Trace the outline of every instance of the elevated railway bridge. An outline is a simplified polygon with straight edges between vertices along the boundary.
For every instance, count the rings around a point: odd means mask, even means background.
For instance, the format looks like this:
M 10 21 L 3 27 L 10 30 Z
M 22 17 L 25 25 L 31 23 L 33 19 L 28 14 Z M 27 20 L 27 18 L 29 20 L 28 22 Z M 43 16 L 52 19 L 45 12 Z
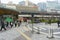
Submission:
M 23 18 L 27 18 L 31 19 L 31 17 L 38 18 L 56 18 L 60 19 L 60 13 L 52 12 L 47 13 L 49 12 L 45 12 L 33 11 L 30 12 L 29 10 L 27 11 L 21 11 L 19 10 L 18 12 L 16 8 L 16 10 L 7 8 L 0 8 L 0 19 L 3 15 L 3 17 L 8 17 L 9 16 L 15 19 L 17 18 L 17 19 L 22 17 Z

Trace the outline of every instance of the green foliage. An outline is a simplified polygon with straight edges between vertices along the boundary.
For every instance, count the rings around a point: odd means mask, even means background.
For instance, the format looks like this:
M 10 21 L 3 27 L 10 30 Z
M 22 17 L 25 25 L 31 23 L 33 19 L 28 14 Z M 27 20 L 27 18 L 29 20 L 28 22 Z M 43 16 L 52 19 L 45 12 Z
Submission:
M 59 20 L 54 19 L 50 21 L 53 23 L 55 23 Z
M 52 19 L 47 22 L 49 23 L 57 23 L 58 20 L 56 19 Z
M 49 19 L 51 20 L 47 19 L 41 19 L 40 22 L 46 22 L 51 23 L 55 23 L 59 20 L 55 19 Z
M 45 19 L 41 19 L 40 22 L 47 22 L 49 21 Z
M 50 19 L 40 19 L 40 22 L 46 22 L 50 24 L 53 23 L 57 23 L 58 19 L 53 18 L 53 19 L 48 20 Z M 34 20 L 36 19 L 34 19 L 30 21 L 32 22 L 30 23 L 34 23 L 35 21 Z

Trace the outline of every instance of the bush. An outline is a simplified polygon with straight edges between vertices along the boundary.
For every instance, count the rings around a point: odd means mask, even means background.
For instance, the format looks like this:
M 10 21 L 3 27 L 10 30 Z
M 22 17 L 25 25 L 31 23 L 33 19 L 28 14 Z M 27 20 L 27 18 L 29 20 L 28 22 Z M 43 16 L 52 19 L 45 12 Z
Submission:
M 47 22 L 49 21 L 45 19 L 41 19 L 40 22 Z
M 48 19 L 41 19 L 40 22 L 46 22 L 50 24 L 53 23 L 57 23 L 58 20 L 56 19 L 46 20 Z
M 57 23 L 58 20 L 56 19 L 52 19 L 47 22 L 49 23 Z
M 46 22 L 50 24 L 53 23 L 57 23 L 58 20 L 56 19 L 46 20 L 48 19 L 40 19 L 40 22 Z M 33 19 L 33 22 L 31 19 L 31 24 L 32 22 L 35 23 L 35 19 Z

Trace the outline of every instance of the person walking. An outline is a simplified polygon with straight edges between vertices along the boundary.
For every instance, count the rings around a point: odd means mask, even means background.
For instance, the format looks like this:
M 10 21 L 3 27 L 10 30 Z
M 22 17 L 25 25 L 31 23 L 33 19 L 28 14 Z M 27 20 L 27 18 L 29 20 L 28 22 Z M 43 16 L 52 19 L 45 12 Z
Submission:
M 15 21 L 15 28 L 17 25 L 17 21 Z
M 18 20 L 18 28 L 20 26 L 20 22 Z
M 6 27 L 8 27 L 9 23 L 7 21 L 6 23 Z
M 3 20 L 1 20 L 1 29 L 0 32 L 2 29 L 6 30 L 5 25 Z
M 11 29 L 13 27 L 13 23 L 11 21 L 10 23 Z
M 57 22 L 58 26 L 59 27 L 60 27 L 59 23 L 60 25 L 60 21 Z
M 21 19 L 20 21 L 20 26 L 21 24 Z

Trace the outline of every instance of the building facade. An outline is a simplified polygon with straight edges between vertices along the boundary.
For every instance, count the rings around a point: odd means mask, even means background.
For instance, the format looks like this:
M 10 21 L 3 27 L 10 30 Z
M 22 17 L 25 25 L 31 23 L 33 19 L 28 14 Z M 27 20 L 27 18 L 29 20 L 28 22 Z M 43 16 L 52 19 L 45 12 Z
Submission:
M 47 3 L 42 2 L 37 4 L 38 6 L 39 11 L 46 11 L 46 7 L 47 9 L 46 4 Z
M 47 1 L 46 6 L 47 4 L 47 10 L 48 12 L 52 12 L 53 11 L 54 12 L 58 4 L 56 1 Z

